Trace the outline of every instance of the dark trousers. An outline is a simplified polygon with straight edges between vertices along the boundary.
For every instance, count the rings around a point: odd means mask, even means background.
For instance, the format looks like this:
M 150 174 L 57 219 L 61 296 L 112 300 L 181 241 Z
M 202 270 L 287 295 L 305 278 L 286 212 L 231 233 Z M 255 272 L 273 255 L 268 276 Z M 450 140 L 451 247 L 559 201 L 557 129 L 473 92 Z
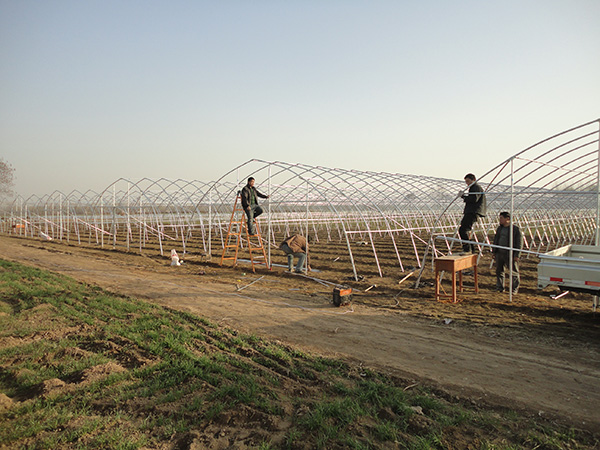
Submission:
M 508 272 L 510 269 L 509 262 L 510 264 L 510 253 L 507 251 L 499 251 L 495 253 L 496 267 L 496 286 L 498 290 L 503 290 L 505 281 L 505 268 Z M 520 282 L 519 266 L 518 261 L 513 259 L 513 271 L 512 286 L 513 292 L 516 292 L 519 286 Z
M 256 234 L 256 230 L 254 228 L 254 219 L 259 216 L 263 213 L 263 210 L 259 205 L 255 204 L 254 205 L 250 205 L 250 210 L 246 209 L 245 211 L 248 218 L 248 231 L 250 235 L 254 235 Z
M 463 217 L 460 224 L 459 233 L 460 239 L 465 241 L 470 239 L 470 234 L 473 226 L 476 222 L 478 218 L 477 214 L 466 213 Z M 467 252 L 471 251 L 475 252 L 475 246 L 467 243 L 462 244 L 463 251 Z

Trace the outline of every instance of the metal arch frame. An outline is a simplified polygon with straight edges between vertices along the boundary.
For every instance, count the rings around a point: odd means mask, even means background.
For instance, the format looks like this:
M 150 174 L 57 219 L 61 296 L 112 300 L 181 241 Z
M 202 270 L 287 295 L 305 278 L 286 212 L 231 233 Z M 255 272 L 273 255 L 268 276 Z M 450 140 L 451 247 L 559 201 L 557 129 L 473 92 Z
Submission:
M 551 163 L 586 146 L 594 144 L 597 141 L 592 141 L 564 152 L 558 155 L 547 162 L 537 161 L 542 156 L 550 155 L 553 150 L 549 150 L 539 157 L 533 160 L 524 159 L 520 156 L 515 156 L 510 160 L 523 160 L 527 163 L 518 168 L 515 172 L 519 171 L 532 164 L 538 165 L 534 170 L 524 175 L 514 183 L 518 184 L 527 177 L 540 170 L 548 167 L 552 168 L 552 172 L 562 171 L 561 177 L 568 176 L 583 176 L 591 176 L 588 172 L 578 170 L 582 167 L 596 162 L 595 160 L 587 161 L 573 169 L 569 169 L 565 170 L 565 167 L 587 156 L 593 155 L 598 152 L 593 151 L 583 155 L 576 159 L 571 160 L 562 166 L 557 166 Z M 558 180 L 557 178 L 551 178 L 543 185 L 538 187 L 539 190 L 543 190 Z M 549 176 L 545 174 L 531 182 L 525 187 L 529 188 L 535 185 L 540 181 Z M 499 184 L 510 177 L 510 173 L 497 183 Z M 563 144 L 556 148 L 557 149 L 562 147 L 567 144 Z
M 174 181 L 163 178 L 157 180 L 153 180 L 149 178 L 143 178 L 135 182 L 125 178 L 119 178 L 102 191 L 92 205 L 92 210 L 97 210 L 99 201 L 102 209 L 104 196 L 113 188 L 112 194 L 115 208 L 117 208 L 116 199 L 116 185 L 122 182 L 127 183 L 128 187 L 127 193 L 121 190 L 118 191 L 121 203 L 118 208 L 122 212 L 122 200 L 126 194 L 129 202 L 132 188 L 139 193 L 134 206 L 140 209 L 142 215 L 144 207 L 150 209 L 156 221 L 158 228 L 155 230 L 143 221 L 144 229 L 144 235 L 145 237 L 149 229 L 154 232 L 158 238 L 161 255 L 165 255 L 162 243 L 164 236 L 170 237 L 160 230 L 159 221 L 160 212 L 156 209 L 164 205 L 171 206 L 177 210 L 178 215 L 184 216 L 185 211 L 176 202 L 167 190 L 170 187 L 176 184 L 179 180 Z M 148 190 L 155 187 L 158 189 L 159 195 L 155 196 L 149 195 Z M 185 240 L 182 232 L 182 242 L 185 247 Z M 128 212 L 127 216 L 128 222 L 131 216 Z M 142 248 L 142 243 L 140 238 L 140 253 Z M 142 224 L 140 221 L 140 235 Z M 130 234 L 130 228 L 126 232 Z M 162 186 L 165 182 L 167 186 Z M 160 204 L 155 203 L 159 200 Z M 145 200 L 144 204 L 141 200 Z M 141 217 L 145 217 L 144 213 Z M 142 186 L 147 183 L 147 186 Z M 188 182 L 191 184 L 195 182 Z
M 513 222 L 528 230 L 531 238 L 539 237 L 538 252 L 547 240 L 546 249 L 552 246 L 589 238 L 584 235 L 589 232 L 589 222 L 592 218 L 592 194 L 597 196 L 595 216 L 596 225 L 595 235 L 600 236 L 600 118 L 553 135 L 534 144 L 512 156 L 477 179 L 484 187 L 486 178 L 492 178 L 491 182 L 487 183 L 488 209 L 510 210 L 511 214 L 518 211 Z M 496 225 L 488 217 L 485 232 L 486 237 Z M 580 220 L 576 224 L 570 223 L 574 213 Z M 543 227 L 543 237 L 540 233 L 539 227 Z M 592 187 L 597 192 L 589 192 Z
M 304 220 L 311 223 L 315 233 L 325 228 L 329 239 L 332 230 L 346 241 L 355 277 L 358 278 L 350 240 L 368 236 L 381 275 L 374 236 L 391 236 L 401 271 L 404 267 L 396 243 L 396 232 L 409 233 L 418 262 L 419 256 L 414 240 L 426 233 L 445 233 L 456 229 L 456 222 L 460 215 L 457 198 L 447 193 L 462 181 L 434 177 L 351 170 L 252 159 L 232 169 L 216 181 L 209 182 L 144 178 L 135 182 L 124 178 L 117 180 L 100 193 L 73 191 L 66 195 L 59 191 L 41 197 L 15 198 L 11 206 L 11 220 L 17 217 L 23 218 L 23 208 L 33 216 L 38 213 L 37 225 L 43 224 L 43 211 L 62 209 L 53 227 L 61 232 L 60 223 L 67 223 L 66 235 L 69 240 L 68 224 L 82 222 L 91 230 L 104 236 L 105 227 L 97 222 L 103 208 L 113 206 L 113 215 L 126 209 L 129 221 L 129 203 L 125 207 L 125 199 L 135 198 L 135 206 L 146 211 L 152 222 L 156 222 L 162 254 L 161 232 L 168 223 L 179 234 L 184 248 L 192 232 L 200 226 L 202 230 L 202 245 L 207 246 L 205 233 L 207 217 L 213 213 L 221 234 L 223 218 L 231 212 L 231 195 L 245 180 L 238 179 L 240 171 L 264 175 L 269 187 L 269 244 L 274 240 L 274 224 L 279 230 Z M 587 239 L 590 229 L 591 194 L 580 190 L 592 188 L 594 179 L 599 190 L 600 144 L 597 151 L 591 147 L 598 142 L 600 120 L 595 120 L 547 138 L 509 158 L 479 178 L 488 193 L 492 208 L 510 205 L 519 211 L 520 218 L 527 228 L 528 245 L 540 248 L 575 239 Z M 574 208 L 581 208 L 583 221 L 567 223 Z M 600 236 L 600 192 L 598 196 L 595 231 L 596 239 Z M 488 219 L 477 228 L 486 228 L 486 239 L 493 222 Z M 211 242 L 212 218 L 208 217 L 208 246 Z M 546 232 L 545 227 L 556 229 L 555 236 Z M 299 207 L 304 203 L 308 204 L 305 213 Z M 122 189 L 121 183 L 127 183 L 127 192 Z M 557 188 L 552 184 L 561 184 L 562 190 Z M 104 205 L 106 197 L 112 198 Z
M 565 142 L 546 151 L 532 159 L 522 158 L 524 153 L 536 149 L 538 145 L 544 144 L 569 133 L 594 124 L 600 125 L 600 119 L 570 129 L 543 140 L 518 153 L 487 173 L 486 175 L 496 172 L 495 179 L 503 172 L 508 162 L 521 160 L 526 162 L 522 166 L 517 168 L 514 173 L 519 172 L 529 165 L 536 163 L 537 168 L 525 174 L 517 181 L 522 192 L 530 195 L 555 193 L 557 189 L 548 189 L 551 185 L 568 176 L 580 177 L 591 180 L 598 178 L 597 167 L 598 158 L 598 150 L 591 151 L 570 160 L 561 166 L 551 164 L 559 159 L 598 142 L 598 136 L 596 139 L 563 152 L 554 157 L 549 161 L 543 161 L 542 158 L 584 137 L 598 135 L 598 130 L 591 132 Z M 521 184 L 526 178 L 544 167 L 551 168 L 550 174 L 559 173 L 558 177 L 541 176 L 523 186 Z M 569 170 L 568 166 L 589 157 L 594 159 L 586 159 L 578 166 Z M 497 186 L 508 178 L 511 174 L 508 174 L 493 187 Z M 521 200 L 520 205 L 526 206 L 526 198 Z M 497 196 L 505 194 L 505 190 L 497 192 Z M 586 166 L 590 166 L 595 165 L 587 170 L 582 170 Z M 546 180 L 542 186 L 538 184 L 541 180 Z
M 270 163 L 265 161 L 253 159 L 249 161 L 241 166 L 239 167 L 255 162 L 259 162 L 266 165 L 257 171 L 253 171 L 252 173 L 259 172 L 267 167 L 272 165 L 278 167 L 281 173 L 285 172 L 286 170 L 290 172 L 303 182 L 305 182 L 313 187 L 317 192 L 321 193 L 321 185 L 316 185 L 312 182 L 312 178 L 307 178 L 300 173 L 296 172 L 293 168 L 303 168 L 303 172 L 305 173 L 310 171 L 310 166 L 300 165 L 302 164 L 289 165 L 289 167 L 284 166 L 285 163 L 279 162 L 274 162 Z M 346 240 L 353 269 L 355 279 L 358 280 L 358 276 L 353 256 L 351 251 L 351 247 L 345 223 L 341 218 L 339 212 L 335 206 L 327 196 L 324 197 L 326 201 L 337 216 L 342 226 Z M 338 189 L 338 192 L 343 195 L 343 192 L 339 190 L 336 186 L 332 184 L 330 180 L 322 180 L 331 184 L 333 188 Z
M 374 192 L 389 200 L 389 196 L 377 189 L 377 186 L 399 186 L 405 192 L 411 193 L 409 189 L 404 186 L 407 176 L 395 174 L 352 171 L 344 171 L 340 169 L 310 166 L 302 164 L 292 164 L 252 159 L 232 169 L 216 181 L 199 200 L 200 204 L 211 191 L 216 191 L 220 199 L 239 189 L 245 181 L 245 176 L 240 180 L 239 173 L 241 169 L 254 176 L 273 167 L 277 167 L 279 171 L 268 176 L 269 181 L 288 171 L 291 177 L 284 178 L 283 183 L 287 183 L 291 180 L 296 179 L 311 186 L 313 190 L 317 191 L 323 202 L 327 204 L 331 212 L 337 217 L 338 223 L 343 228 L 349 250 L 351 260 L 353 260 L 346 223 L 347 215 L 342 215 L 336 206 L 340 201 L 333 202 L 333 198 L 345 200 L 345 204 L 357 213 L 353 218 L 361 220 L 370 238 L 375 257 L 377 257 L 372 238 L 372 232 L 369 228 L 369 223 L 375 217 L 385 222 L 386 228 L 383 232 L 392 234 L 391 222 L 399 223 L 368 197 Z M 233 174 L 237 175 L 237 182 L 224 193 L 220 192 L 218 186 L 223 185 L 223 181 Z M 373 188 L 373 176 L 378 180 L 375 189 L 365 192 L 356 186 L 355 179 L 359 179 Z M 399 207 L 400 202 L 397 197 L 392 200 L 394 210 L 406 220 L 410 220 L 406 213 Z M 282 201 L 289 199 L 292 193 L 281 191 L 282 187 L 278 184 L 272 194 L 280 193 Z M 424 203 L 431 212 L 436 211 L 435 206 L 431 206 L 431 202 L 425 202 L 422 196 L 417 196 L 419 203 Z M 363 207 L 376 211 L 376 215 L 366 216 Z M 426 177 L 408 176 L 410 180 L 417 178 L 421 184 Z M 413 238 L 415 234 L 410 227 L 404 227 L 403 231 L 408 231 Z M 417 210 L 426 223 L 428 217 L 422 211 Z M 331 180 L 339 180 L 345 182 L 343 187 Z M 363 202 L 351 202 L 352 195 Z M 441 179 L 446 185 L 454 182 L 450 180 Z M 269 209 L 274 205 L 273 201 L 269 200 Z M 432 198 L 430 193 L 426 191 L 425 196 Z M 258 164 L 258 168 L 252 168 L 251 164 Z M 382 275 L 380 267 L 378 263 L 378 272 Z M 393 192 L 398 192 L 398 189 L 389 189 Z M 439 211 L 442 204 L 437 202 Z M 352 261 L 354 271 L 356 271 L 354 261 Z M 399 257 L 399 262 L 402 269 L 402 263 Z M 417 259 L 419 252 L 415 252 Z
M 503 168 L 514 158 L 518 157 L 527 152 L 545 143 L 571 132 L 591 125 L 600 123 L 600 119 L 596 119 L 580 125 L 579 125 L 555 134 L 542 140 L 541 140 L 510 157 L 490 170 L 480 177 L 480 179 L 484 178 L 489 175 L 493 174 L 499 168 Z M 597 133 L 597 131 L 592 133 Z
M 187 217 L 186 211 L 177 201 L 181 195 L 187 200 L 189 205 L 195 205 L 193 195 L 197 195 L 198 192 L 201 192 L 202 187 L 195 186 L 198 182 L 205 186 L 209 183 L 203 183 L 199 181 L 187 181 L 182 179 L 170 180 L 164 178 L 154 181 L 146 178 L 140 181 L 148 181 L 151 183 L 144 189 L 147 190 L 154 186 L 158 186 L 162 192 L 167 198 L 166 202 L 161 199 L 161 208 L 166 208 L 168 209 L 171 204 L 177 211 L 177 217 Z M 186 233 L 184 233 L 182 226 L 182 244 L 185 255 L 186 252 Z M 186 186 L 194 186 L 195 190 L 192 194 L 188 194 L 185 189 Z M 170 194 L 169 191 L 174 185 L 178 188 L 175 192 L 175 195 Z M 188 219 L 187 228 L 190 229 L 191 225 Z M 169 211 L 169 214 L 175 219 L 173 212 Z M 203 240 L 205 246 L 204 231 L 203 233 Z M 173 225 L 176 233 L 177 233 L 177 228 Z M 164 187 L 162 184 L 163 182 L 167 184 Z M 183 183 L 183 187 L 179 185 Z M 161 255 L 162 253 L 162 245 L 161 247 Z
M 349 224 L 353 223 L 358 233 L 368 234 L 372 243 L 373 233 L 388 233 L 393 237 L 392 224 L 415 236 L 409 222 L 415 217 L 403 209 L 411 202 L 415 205 L 424 203 L 423 194 L 407 201 L 407 196 L 411 191 L 406 185 L 406 179 L 414 180 L 416 176 L 405 176 L 396 174 L 350 171 L 298 164 L 292 165 L 283 162 L 271 163 L 264 161 L 254 160 L 263 165 L 256 170 L 260 172 L 276 166 L 279 170 L 272 177 L 288 172 L 286 182 L 297 179 L 311 187 L 319 195 L 314 200 L 327 206 L 333 213 L 349 245 Z M 190 211 L 190 203 L 196 193 L 200 199 L 191 213 L 201 216 L 200 205 L 205 199 L 208 191 L 217 192 L 217 202 L 224 202 L 228 192 L 237 188 L 239 184 L 188 182 L 181 180 L 172 181 L 162 178 L 156 181 L 146 178 L 136 181 L 120 178 L 91 199 L 75 190 L 68 195 L 58 192 L 37 200 L 36 205 L 55 203 L 59 200 L 73 203 L 69 211 L 78 212 L 77 220 L 81 221 L 82 214 L 80 210 L 87 206 L 89 219 L 84 221 L 90 227 L 105 233 L 103 224 L 99 227 L 92 224 L 94 216 L 100 215 L 103 223 L 103 209 L 112 210 L 113 226 L 116 221 L 116 214 L 120 215 L 127 210 L 127 219 L 131 216 L 129 210 L 130 206 L 148 209 L 151 217 L 170 216 L 172 221 L 176 221 Z M 292 199 L 296 186 L 292 190 L 281 188 L 283 199 Z M 187 222 L 189 231 L 195 226 L 191 217 Z M 194 186 L 195 194 L 187 194 L 188 186 Z M 343 212 L 339 209 L 344 203 L 351 209 Z M 424 212 L 417 210 L 424 221 L 429 220 Z M 321 220 L 310 211 L 311 221 Z M 127 191 L 120 187 L 120 183 L 127 183 Z M 279 204 L 279 211 L 286 211 L 285 205 Z M 375 230 L 370 228 L 370 221 L 376 224 Z M 354 180 L 362 182 L 365 186 L 358 186 Z M 177 188 L 177 196 L 171 192 L 172 188 Z M 432 212 L 436 208 L 425 203 Z M 385 208 L 380 205 L 381 200 L 386 202 Z M 231 171 L 231 173 L 248 164 L 247 163 Z M 340 185 L 337 180 L 343 181 L 346 185 Z M 379 226 L 376 222 L 381 222 L 385 226 Z M 296 198 L 295 203 L 304 200 Z M 287 208 L 291 215 L 293 208 Z M 351 202 L 352 197 L 359 201 Z M 419 177 L 420 182 L 425 177 Z
M 351 174 L 354 178 L 362 176 L 361 173 L 353 171 L 348 171 L 337 176 L 339 179 L 343 179 L 347 183 L 347 187 L 353 190 L 355 194 L 357 194 L 366 200 L 362 205 L 368 208 L 374 209 L 380 213 L 380 217 L 384 219 L 388 225 L 388 231 L 390 228 L 386 217 L 377 204 L 372 202 L 364 191 L 358 188 L 354 182 L 347 182 L 349 181 L 340 177 L 346 174 Z M 373 240 L 372 233 L 368 221 L 365 217 L 361 208 L 357 207 L 356 202 L 349 202 L 355 209 L 363 220 L 367 231 L 377 266 L 380 276 L 383 276 L 381 268 Z M 333 185 L 336 190 L 340 193 L 345 195 L 345 191 L 340 189 L 337 185 Z M 353 256 L 351 256 L 355 277 L 357 277 Z M 398 254 L 397 248 L 394 240 L 395 253 Z M 327 170 L 323 167 L 316 167 L 321 170 Z M 351 247 L 349 244 L 349 251 L 351 254 Z M 402 265 L 400 258 L 399 259 L 400 265 Z M 333 170 L 340 171 L 337 169 L 333 169 Z M 346 234 L 348 233 L 345 229 Z M 327 181 L 331 183 L 328 179 Z
M 313 177 L 311 177 L 311 181 L 316 178 L 322 180 L 319 184 L 320 187 L 324 182 L 332 185 L 333 189 L 337 191 L 338 195 L 342 196 L 349 202 L 348 204 L 353 207 L 365 223 L 371 244 L 375 257 L 380 276 L 382 276 L 381 268 L 377 256 L 372 237 L 371 231 L 363 213 L 363 210 L 357 207 L 356 203 L 352 201 L 345 189 L 342 189 L 336 184 L 331 183 L 330 179 L 323 178 L 320 173 L 313 173 Z M 344 229 L 355 276 L 357 279 L 357 274 L 351 249 L 348 236 L 348 231 L 344 225 Z M 353 189 L 353 193 L 357 193 L 363 197 L 365 197 L 365 195 L 362 191 L 358 189 L 354 183 L 348 183 L 346 187 Z M 301 165 L 307 172 L 316 169 L 320 171 L 327 171 L 328 169 L 321 167 L 311 168 L 305 165 Z M 365 203 L 365 207 L 374 207 L 369 203 Z M 327 196 L 326 200 L 331 206 L 332 204 Z M 336 212 L 337 214 L 337 209 L 333 207 Z
M 323 179 L 318 185 L 313 182 L 315 177 L 306 178 L 305 174 L 310 172 L 312 167 L 299 164 L 290 165 L 280 162 L 270 162 L 253 159 L 233 169 L 221 177 L 215 184 L 220 182 L 228 175 L 250 164 L 255 163 L 263 164 L 263 166 L 250 172 L 254 175 L 272 166 L 278 167 L 279 172 L 274 175 L 271 174 L 271 178 L 287 171 L 293 175 L 288 179 L 296 178 L 309 185 L 320 194 L 322 194 L 322 188 L 321 183 L 327 182 L 331 185 L 331 181 Z M 355 279 L 358 279 L 355 265 L 351 251 L 351 248 L 345 224 L 339 212 L 327 195 L 321 195 L 325 200 L 331 209 L 337 216 L 344 230 L 355 277 Z M 332 185 L 333 188 L 337 189 L 339 194 L 344 195 L 343 191 L 339 190 L 335 185 Z M 242 182 L 238 181 L 238 185 L 233 190 L 237 190 Z M 200 201 L 204 200 L 201 197 Z M 299 171 L 295 169 L 301 169 Z
M 148 200 L 148 204 L 156 217 L 157 214 L 156 206 L 150 197 L 146 194 L 146 190 L 140 187 L 141 184 L 148 181 L 152 185 L 157 183 L 149 178 L 143 178 L 135 183 L 130 180 L 125 178 L 120 178 L 108 186 L 99 194 L 97 202 L 100 202 L 100 208 L 104 209 L 104 204 L 103 200 L 105 195 L 110 189 L 112 186 L 113 190 L 112 194 L 113 200 L 113 233 L 110 234 L 113 236 L 113 246 L 115 245 L 116 239 L 116 219 L 115 215 L 116 209 L 116 187 L 119 182 L 126 182 L 128 185 L 128 197 L 130 194 L 130 190 L 132 187 L 140 192 L 139 202 L 140 213 L 143 213 L 143 205 L 141 201 L 143 197 Z M 163 254 L 162 241 L 159 240 L 161 255 Z M 144 237 L 147 232 L 147 227 L 144 222 Z M 140 238 L 140 252 L 141 254 L 142 242 Z M 141 221 L 140 224 L 140 235 L 141 231 Z M 120 195 L 123 191 L 119 191 Z M 93 206 L 97 206 L 96 202 Z M 102 241 L 102 247 L 104 244 Z
M 368 186 L 374 186 L 363 179 L 366 173 L 351 170 L 338 174 L 338 178 L 346 181 L 348 187 L 352 189 L 361 197 L 365 200 L 364 206 L 371 208 L 379 212 L 379 218 L 383 219 L 387 226 L 386 234 L 388 231 L 393 242 L 394 248 L 400 264 L 401 270 L 403 270 L 402 263 L 391 229 L 392 230 L 386 215 L 381 209 L 378 204 L 373 202 L 373 199 L 367 196 L 372 194 L 372 190 L 368 190 L 368 194 L 364 191 L 358 188 L 354 182 L 350 182 L 342 177 L 347 176 L 347 178 L 358 179 L 363 182 Z M 376 249 L 373 240 L 372 234 L 373 232 L 369 226 L 369 222 L 364 216 L 362 209 L 358 208 L 354 202 L 352 204 L 360 215 L 364 222 L 376 262 L 379 274 L 383 276 Z M 340 169 L 333 169 L 338 173 Z M 376 188 L 374 193 L 377 193 Z
M 441 209 L 438 199 L 433 198 L 429 191 L 421 189 L 418 192 L 427 196 L 431 200 L 428 202 L 424 201 L 421 195 L 415 196 L 419 203 L 429 209 L 432 214 L 436 211 L 432 205 L 437 204 L 438 210 Z M 426 186 L 432 181 L 449 183 L 456 183 L 456 180 L 449 180 L 424 176 L 407 175 L 403 175 L 403 178 L 416 178 L 414 184 L 420 184 Z M 420 266 L 420 259 L 414 241 L 416 235 L 418 239 L 422 240 L 414 231 L 414 227 L 406 228 L 405 230 L 409 232 L 417 260 L 417 265 Z M 404 211 L 400 207 L 400 202 L 398 201 L 393 202 L 393 206 L 403 217 L 407 217 Z M 421 215 L 425 223 L 427 223 L 427 217 L 422 208 L 418 208 L 417 213 Z M 383 173 L 380 175 L 386 175 L 386 181 L 397 184 L 398 180 L 390 179 L 392 175 Z M 408 196 L 414 193 L 402 184 L 398 184 L 398 189 L 402 189 L 408 192 Z M 379 175 L 372 172 L 366 172 L 373 175 Z M 391 220 L 398 223 L 393 217 Z

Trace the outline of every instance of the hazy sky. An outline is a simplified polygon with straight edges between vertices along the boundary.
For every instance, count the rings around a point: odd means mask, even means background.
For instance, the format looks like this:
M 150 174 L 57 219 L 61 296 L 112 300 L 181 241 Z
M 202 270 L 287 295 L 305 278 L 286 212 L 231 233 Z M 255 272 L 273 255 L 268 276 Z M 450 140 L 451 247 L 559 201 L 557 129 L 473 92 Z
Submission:
M 212 180 L 251 158 L 364 170 L 420 174 L 461 179 L 466 172 L 481 173 L 526 147 L 553 134 L 600 117 L 600 0 L 410 1 L 296 0 L 198 1 L 60 1 L 0 0 L 0 156 L 16 169 L 16 191 L 22 195 L 102 189 L 120 177 Z

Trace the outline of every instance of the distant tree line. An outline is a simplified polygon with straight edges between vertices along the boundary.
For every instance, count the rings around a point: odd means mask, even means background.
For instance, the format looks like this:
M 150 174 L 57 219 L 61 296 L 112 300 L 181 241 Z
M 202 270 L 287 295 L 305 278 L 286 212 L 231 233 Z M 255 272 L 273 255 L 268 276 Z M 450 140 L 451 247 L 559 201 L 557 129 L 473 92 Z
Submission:
M 14 173 L 15 169 L 7 162 L 4 159 L 0 158 L 0 202 L 2 202 L 7 198 L 13 196 L 14 177 Z

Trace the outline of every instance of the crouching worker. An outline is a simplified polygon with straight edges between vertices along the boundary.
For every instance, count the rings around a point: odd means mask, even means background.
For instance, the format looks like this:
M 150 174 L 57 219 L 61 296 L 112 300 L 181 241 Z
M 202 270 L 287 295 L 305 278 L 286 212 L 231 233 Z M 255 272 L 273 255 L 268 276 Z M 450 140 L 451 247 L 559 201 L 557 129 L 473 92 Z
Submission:
M 294 234 L 283 241 L 279 247 L 283 252 L 287 254 L 288 265 L 288 269 L 291 273 L 293 269 L 293 261 L 294 257 L 298 258 L 295 271 L 297 273 L 302 273 L 304 264 L 307 257 L 307 253 L 308 243 L 306 238 L 299 234 Z M 308 266 L 309 270 L 310 266 Z
M 500 224 L 496 231 L 493 243 L 494 245 L 507 248 L 499 248 L 493 247 L 492 251 L 496 262 L 496 289 L 499 293 L 504 291 L 505 269 L 510 270 L 510 240 L 511 218 L 509 212 L 500 212 L 499 219 Z M 513 246 L 512 271 L 513 269 L 512 287 L 513 293 L 517 293 L 520 282 L 519 267 L 518 261 L 521 247 L 522 247 L 522 238 L 519 226 L 513 225 Z

